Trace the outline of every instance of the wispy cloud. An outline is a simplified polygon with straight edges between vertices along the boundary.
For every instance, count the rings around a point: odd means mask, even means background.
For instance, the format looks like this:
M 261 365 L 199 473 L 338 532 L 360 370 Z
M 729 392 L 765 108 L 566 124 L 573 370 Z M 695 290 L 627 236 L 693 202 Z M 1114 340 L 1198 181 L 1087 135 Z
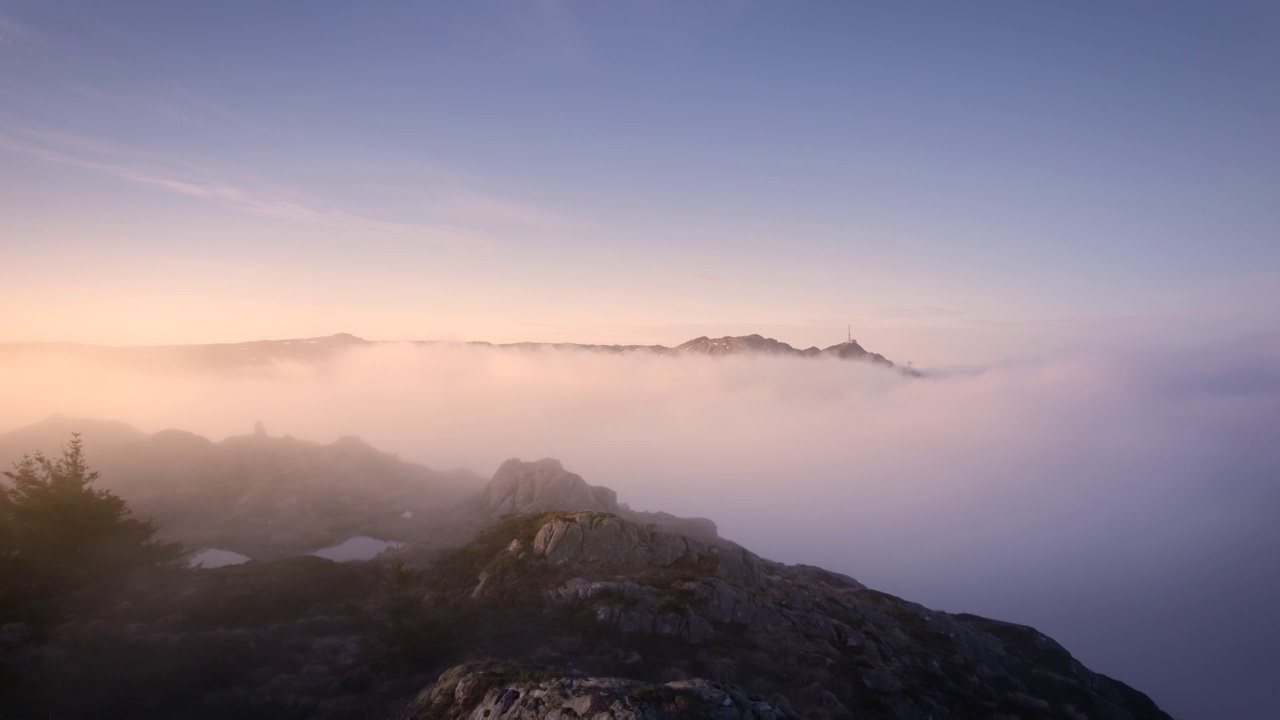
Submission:
M 247 115 L 212 99 L 188 89 L 181 88 L 144 93 L 108 91 L 78 83 L 69 83 L 64 86 L 69 92 L 95 105 L 108 104 L 124 111 L 161 119 L 175 120 L 185 123 L 197 123 L 204 122 L 222 126 L 231 125 L 239 129 L 261 133 L 266 132 L 266 128 Z
M 32 31 L 24 25 L 11 18 L 4 15 L 0 15 L 0 46 L 11 46 L 32 40 L 33 35 Z
M 0 135 L 0 149 L 49 162 L 94 171 L 123 180 L 213 202 L 255 215 L 361 233 L 371 233 L 430 243 L 456 250 L 482 248 L 492 244 L 492 239 L 471 229 L 443 224 L 404 222 L 341 209 L 328 209 L 301 193 L 286 188 L 251 186 L 221 179 L 208 168 L 165 160 L 145 152 L 89 137 L 57 132 L 28 130 L 9 135 Z
M 477 222 L 526 228 L 530 230 L 560 233 L 585 231 L 594 226 L 585 219 L 573 213 L 558 210 L 534 203 L 469 191 L 454 191 L 443 193 L 420 191 L 415 205 L 437 217 L 446 218 L 462 223 L 473 223 Z

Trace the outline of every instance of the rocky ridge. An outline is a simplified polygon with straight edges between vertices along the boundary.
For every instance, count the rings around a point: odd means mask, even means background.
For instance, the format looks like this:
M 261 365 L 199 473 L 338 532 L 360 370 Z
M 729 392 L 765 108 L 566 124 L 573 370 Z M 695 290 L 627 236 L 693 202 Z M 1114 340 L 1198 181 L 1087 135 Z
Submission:
M 762 354 L 803 357 L 832 357 L 844 360 L 861 360 L 893 367 L 894 363 L 878 353 L 870 353 L 853 339 L 822 349 L 815 346 L 804 349 L 800 349 L 774 339 L 754 334 L 746 336 L 728 336 L 714 339 L 703 336 L 682 344 L 671 350 L 669 354 L 699 354 L 713 356 L 753 354 Z
M 558 676 L 548 664 L 571 664 L 578 678 L 593 678 L 564 686 L 566 699 L 602 712 L 614 707 L 646 718 L 651 709 L 632 685 L 607 679 L 621 677 L 651 684 L 683 680 L 737 687 L 749 703 L 767 703 L 779 712 L 811 717 L 855 717 L 947 720 L 974 717 L 1169 720 L 1147 697 L 1123 684 L 1087 669 L 1054 641 L 1031 628 L 973 616 L 938 612 L 868 588 L 850 578 L 810 566 L 790 566 L 763 559 L 732 543 L 679 536 L 599 512 L 554 512 L 506 519 L 434 569 L 437 600 L 486 624 L 487 639 L 473 645 L 479 652 L 500 656 L 537 682 L 494 684 L 494 692 L 445 704 L 422 701 L 419 717 L 497 717 L 524 718 L 559 717 L 557 708 L 527 700 Z M 444 677 L 419 698 L 442 698 L 450 678 Z M 732 717 L 762 717 L 734 699 Z M 603 687 L 611 700 L 598 707 L 594 698 Z
M 666 531 L 695 537 L 718 538 L 715 522 L 705 518 L 684 518 L 661 512 L 636 511 L 617 500 L 617 493 L 608 487 L 589 485 L 580 475 L 567 471 L 559 460 L 549 458 L 527 462 L 513 458 L 503 463 L 478 498 L 479 514 L 485 525 L 506 515 L 535 513 L 551 511 L 590 511 L 619 515 L 637 523 Z
M 618 509 L 617 494 L 609 488 L 588 485 L 580 476 L 566 471 L 560 461 L 548 458 L 532 462 L 510 459 L 501 465 L 485 488 L 480 499 L 484 512 L 491 517 L 555 510 L 591 510 L 616 513 Z

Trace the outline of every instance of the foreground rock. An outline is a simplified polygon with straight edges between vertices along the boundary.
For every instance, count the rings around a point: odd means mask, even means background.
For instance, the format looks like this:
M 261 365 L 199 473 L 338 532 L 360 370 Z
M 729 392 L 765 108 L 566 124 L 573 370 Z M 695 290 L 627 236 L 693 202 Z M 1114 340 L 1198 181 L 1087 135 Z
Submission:
M 45 631 L 16 626 L 0 627 L 0 717 L 27 719 L 308 718 L 314 720 L 369 720 L 373 718 L 875 718 L 953 720 L 972 718 L 1169 720 L 1147 697 L 1121 683 L 1088 670 L 1052 640 L 1029 628 L 971 616 L 935 612 L 817 568 L 773 563 L 721 539 L 682 537 L 603 512 L 555 512 L 506 518 L 419 573 L 396 563 L 336 563 L 313 557 L 132 577 L 68 620 Z
M 528 670 L 514 667 L 459 666 L 445 672 L 437 683 L 420 695 L 403 716 L 407 720 L 431 718 L 484 718 L 490 720 L 566 720 L 570 718 L 607 718 L 619 720 L 655 720 L 678 717 L 724 720 L 786 720 L 798 716 L 759 698 L 753 698 L 740 688 L 699 679 L 674 681 L 658 684 L 619 678 L 580 677 L 551 677 L 544 679 L 512 679 L 513 675 L 528 674 Z
M 551 705 L 534 703 L 564 679 L 549 668 L 571 666 L 576 674 L 566 698 L 591 697 L 590 709 L 604 717 L 649 717 L 650 708 L 634 696 L 637 686 L 609 678 L 624 677 L 650 685 L 690 681 L 672 688 L 716 688 L 730 699 L 726 717 L 761 717 L 754 703 L 765 703 L 783 716 L 926 719 L 995 718 L 1088 718 L 1169 720 L 1148 698 L 1124 684 L 1088 670 L 1054 641 L 1031 628 L 973 616 L 938 612 L 868 588 L 850 578 L 809 566 L 789 566 L 765 560 L 729 542 L 679 536 L 599 512 L 554 513 L 507 519 L 437 566 L 434 588 L 452 614 L 484 625 L 468 642 L 476 657 L 500 657 L 517 664 L 524 676 L 519 682 L 496 682 L 483 693 L 457 692 L 458 679 L 448 674 L 424 694 L 416 717 L 561 717 Z M 454 687 L 446 712 L 438 701 Z

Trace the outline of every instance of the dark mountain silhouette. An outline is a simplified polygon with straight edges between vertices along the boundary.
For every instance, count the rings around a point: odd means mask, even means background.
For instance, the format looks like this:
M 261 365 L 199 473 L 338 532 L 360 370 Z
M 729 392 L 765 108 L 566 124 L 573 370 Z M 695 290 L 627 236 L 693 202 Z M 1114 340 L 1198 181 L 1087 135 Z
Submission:
M 356 348 L 404 344 L 420 346 L 456 344 L 431 341 L 370 341 L 345 333 L 325 337 L 219 344 L 119 347 L 64 343 L 0 343 L 0 357 L 34 353 L 67 355 L 112 365 L 158 369 L 225 372 L 257 368 L 278 363 L 325 364 Z M 501 344 L 482 342 L 455 343 L 470 347 L 485 347 L 511 351 L 563 350 L 615 354 L 639 352 L 667 356 L 722 356 L 759 354 L 809 358 L 829 357 L 838 359 L 869 362 L 887 367 L 897 367 L 881 354 L 868 352 L 853 340 L 821 349 L 815 347 L 800 349 L 774 339 L 754 334 L 716 338 L 699 337 L 674 347 L 658 345 L 608 345 L 524 342 Z M 907 375 L 918 375 L 913 369 L 900 368 Z

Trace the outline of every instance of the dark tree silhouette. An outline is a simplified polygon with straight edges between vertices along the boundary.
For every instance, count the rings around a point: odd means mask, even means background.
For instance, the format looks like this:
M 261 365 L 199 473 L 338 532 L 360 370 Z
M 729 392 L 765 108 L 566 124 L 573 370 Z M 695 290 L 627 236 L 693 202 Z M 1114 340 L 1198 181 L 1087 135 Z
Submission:
M 11 485 L 0 485 L 0 624 L 15 621 L 42 622 L 52 620 L 70 606 L 90 602 L 139 569 L 177 567 L 186 561 L 180 544 L 158 542 L 154 537 L 158 529 L 151 522 L 134 518 L 123 499 L 109 491 L 92 487 L 99 474 L 87 467 L 81 437 L 76 434 L 55 460 L 40 453 L 26 456 L 5 474 Z
M 408 646 L 423 630 L 423 601 L 421 591 L 416 588 L 416 575 L 400 555 L 393 555 L 385 565 L 383 579 L 369 614 L 375 643 L 385 655 L 396 657 L 404 654 Z

